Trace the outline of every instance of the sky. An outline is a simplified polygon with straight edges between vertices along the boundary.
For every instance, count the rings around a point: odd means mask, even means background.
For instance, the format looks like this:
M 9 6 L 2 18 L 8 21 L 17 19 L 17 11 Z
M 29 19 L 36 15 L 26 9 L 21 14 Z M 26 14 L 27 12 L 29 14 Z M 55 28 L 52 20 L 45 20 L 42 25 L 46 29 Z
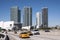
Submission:
M 18 6 L 21 11 L 21 21 L 23 24 L 23 10 L 24 6 L 28 6 L 32 7 L 32 22 L 34 26 L 36 23 L 36 14 L 37 12 L 41 12 L 42 15 L 42 8 L 44 7 L 48 7 L 48 24 L 49 26 L 53 26 L 60 25 L 60 0 L 0 0 L 0 21 L 10 21 L 10 8 L 14 6 Z

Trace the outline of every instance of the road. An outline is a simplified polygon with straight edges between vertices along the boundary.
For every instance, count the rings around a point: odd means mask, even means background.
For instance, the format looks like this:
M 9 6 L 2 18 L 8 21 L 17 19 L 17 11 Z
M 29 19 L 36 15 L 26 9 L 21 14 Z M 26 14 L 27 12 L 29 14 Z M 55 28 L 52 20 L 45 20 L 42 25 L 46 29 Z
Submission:
M 11 40 L 60 40 L 60 31 L 54 31 L 48 32 L 40 31 L 40 35 L 34 35 L 29 37 L 31 38 L 24 38 L 26 39 L 19 38 L 18 34 L 14 34 L 13 32 L 9 32 L 8 35 L 10 39 Z

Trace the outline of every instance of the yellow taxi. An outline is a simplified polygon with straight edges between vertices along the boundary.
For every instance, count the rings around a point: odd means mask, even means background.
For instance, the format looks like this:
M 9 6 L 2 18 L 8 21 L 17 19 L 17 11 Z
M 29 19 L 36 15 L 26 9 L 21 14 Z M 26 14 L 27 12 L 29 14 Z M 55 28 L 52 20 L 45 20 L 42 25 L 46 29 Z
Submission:
M 19 37 L 22 38 L 29 38 L 29 34 L 27 32 L 23 32 L 19 34 Z

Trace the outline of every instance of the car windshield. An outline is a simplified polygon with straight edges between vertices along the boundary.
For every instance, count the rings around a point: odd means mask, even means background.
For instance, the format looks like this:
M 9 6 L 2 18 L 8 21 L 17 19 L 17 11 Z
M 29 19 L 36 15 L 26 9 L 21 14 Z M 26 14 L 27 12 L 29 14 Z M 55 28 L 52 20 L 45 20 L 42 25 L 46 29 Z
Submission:
M 37 31 L 39 30 L 35 30 L 33 31 Z

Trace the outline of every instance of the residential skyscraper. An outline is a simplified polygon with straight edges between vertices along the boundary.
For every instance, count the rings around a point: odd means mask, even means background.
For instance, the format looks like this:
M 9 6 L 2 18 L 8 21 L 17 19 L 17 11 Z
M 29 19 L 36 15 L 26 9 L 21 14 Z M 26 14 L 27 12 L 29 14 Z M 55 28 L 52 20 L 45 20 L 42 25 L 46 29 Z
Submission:
M 39 28 L 40 28 L 41 24 L 41 14 L 42 13 L 38 12 L 36 14 L 36 27 Z
M 24 11 L 23 18 L 23 26 L 32 26 L 32 8 L 30 7 L 24 7 Z
M 48 8 L 46 7 L 45 6 L 42 10 L 42 24 L 43 28 L 48 28 Z
M 20 7 L 15 6 L 13 7 L 11 7 L 10 12 L 10 20 L 15 22 L 16 23 L 20 23 L 21 21 L 21 14 L 19 8 Z

